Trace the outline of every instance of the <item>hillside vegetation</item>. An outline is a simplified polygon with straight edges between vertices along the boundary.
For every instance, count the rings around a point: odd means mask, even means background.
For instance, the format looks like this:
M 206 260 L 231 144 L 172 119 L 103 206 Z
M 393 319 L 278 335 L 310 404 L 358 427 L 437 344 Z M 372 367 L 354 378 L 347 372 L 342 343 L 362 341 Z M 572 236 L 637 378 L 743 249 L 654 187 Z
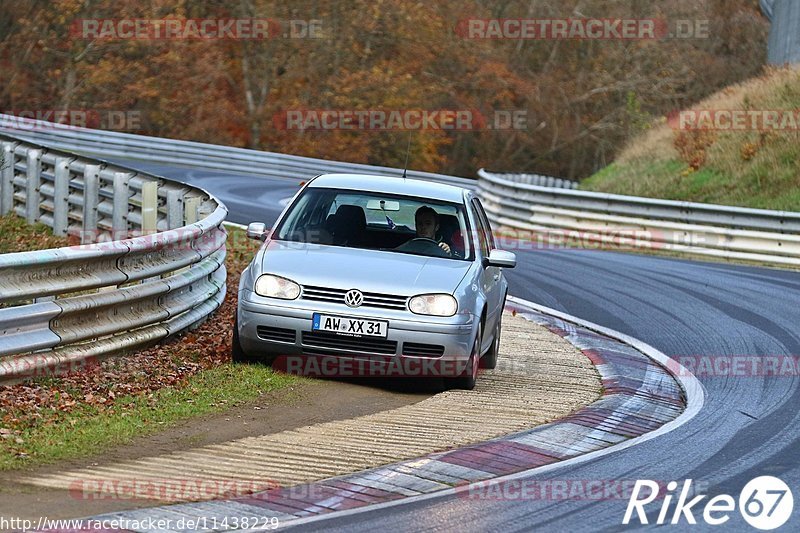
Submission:
M 765 60 L 769 23 L 754 0 L 613 0 L 436 0 L 350 0 L 237 1 L 199 0 L 144 2 L 133 0 L 58 1 L 16 0 L 0 13 L 0 111 L 107 129 L 393 167 L 403 166 L 410 139 L 410 168 L 472 177 L 478 168 L 584 178 L 613 161 L 621 147 L 651 119 L 699 100 L 724 87 L 759 74 Z M 688 38 L 661 37 L 649 39 L 467 38 L 461 29 L 472 21 L 508 19 L 657 20 L 672 33 L 680 21 L 707 26 L 707 32 Z M 272 38 L 126 38 L 122 23 L 168 20 L 269 19 L 282 29 Z M 298 113 L 460 110 L 476 119 L 463 130 L 433 126 L 335 127 L 298 126 L 287 118 Z M 112 23 L 110 31 L 94 32 L 100 21 Z M 312 25 L 320 30 L 309 37 L 302 30 Z
M 762 130 L 682 131 L 663 118 L 644 134 L 630 142 L 615 162 L 583 182 L 582 189 L 631 195 L 771 209 L 800 211 L 800 129 Z M 764 110 L 793 111 L 796 117 L 800 108 L 800 69 L 770 69 L 761 76 L 727 88 L 691 107 L 696 110 Z

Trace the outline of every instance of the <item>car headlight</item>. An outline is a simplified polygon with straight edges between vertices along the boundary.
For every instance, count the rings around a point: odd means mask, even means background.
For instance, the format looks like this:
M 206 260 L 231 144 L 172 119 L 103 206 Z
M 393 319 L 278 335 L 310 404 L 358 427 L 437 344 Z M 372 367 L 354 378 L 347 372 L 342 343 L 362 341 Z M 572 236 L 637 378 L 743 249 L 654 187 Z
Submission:
M 452 295 L 446 294 L 427 294 L 413 297 L 409 301 L 409 309 L 415 314 L 439 316 L 453 316 L 457 310 L 457 301 Z
M 291 300 L 296 299 L 300 293 L 300 285 L 288 279 L 269 274 L 264 274 L 257 279 L 254 290 L 258 295 L 268 297 Z

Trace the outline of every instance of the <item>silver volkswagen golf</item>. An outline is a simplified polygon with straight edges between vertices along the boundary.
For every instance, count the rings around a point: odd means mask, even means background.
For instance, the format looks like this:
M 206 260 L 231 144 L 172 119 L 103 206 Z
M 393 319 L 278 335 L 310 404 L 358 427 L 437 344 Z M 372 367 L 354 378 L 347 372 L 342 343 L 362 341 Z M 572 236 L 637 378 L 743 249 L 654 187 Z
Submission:
M 247 236 L 265 241 L 240 278 L 232 350 L 234 362 L 261 361 L 295 371 L 326 369 L 320 375 L 391 375 L 443 377 L 451 387 L 473 389 L 479 368 L 492 368 L 496 365 L 507 285 L 501 269 L 515 267 L 515 254 L 495 248 L 490 225 L 478 198 L 468 189 L 411 179 L 351 174 L 326 174 L 309 181 L 295 196 L 270 231 L 261 223 L 250 223 Z

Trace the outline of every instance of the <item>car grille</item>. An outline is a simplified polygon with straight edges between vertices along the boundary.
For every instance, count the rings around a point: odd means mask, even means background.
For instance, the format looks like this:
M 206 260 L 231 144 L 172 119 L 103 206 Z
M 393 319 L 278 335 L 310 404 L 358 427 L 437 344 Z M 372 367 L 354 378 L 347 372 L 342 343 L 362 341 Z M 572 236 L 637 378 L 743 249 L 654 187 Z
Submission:
M 363 302 L 361 307 L 369 307 L 389 309 L 405 310 L 406 308 L 408 297 L 404 296 L 363 292 Z M 301 298 L 305 300 L 338 303 L 344 303 L 344 297 L 347 290 L 312 286 L 303 286 Z
M 424 357 L 437 358 L 442 356 L 445 350 L 445 346 L 406 342 L 403 345 L 402 354 L 406 356 Z
M 264 340 L 287 343 L 294 343 L 296 338 L 296 333 L 294 329 L 289 329 L 265 326 L 257 326 L 256 331 L 259 338 Z
M 325 355 L 325 349 L 345 350 L 350 355 L 378 354 L 385 355 L 395 355 L 397 347 L 397 342 L 384 339 L 346 336 L 333 333 L 303 331 L 302 336 L 303 353 L 311 355 Z

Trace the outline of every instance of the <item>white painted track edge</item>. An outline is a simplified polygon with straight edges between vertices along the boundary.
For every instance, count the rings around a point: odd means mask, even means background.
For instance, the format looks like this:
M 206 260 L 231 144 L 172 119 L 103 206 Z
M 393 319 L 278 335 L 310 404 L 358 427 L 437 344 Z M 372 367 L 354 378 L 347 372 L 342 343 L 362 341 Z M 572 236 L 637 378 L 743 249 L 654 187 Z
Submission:
M 620 332 L 526 300 L 508 295 L 507 302 L 573 323 L 615 339 L 631 346 L 665 367 L 685 391 L 687 406 L 683 413 L 673 420 L 655 430 L 612 446 L 598 450 L 573 458 L 480 482 L 482 486 L 493 485 L 580 464 L 606 456 L 632 447 L 668 433 L 684 425 L 700 412 L 705 402 L 705 390 L 700 381 L 682 365 L 659 350 L 639 340 Z M 281 529 L 372 511 L 409 504 L 452 495 L 469 490 L 472 484 L 366 506 L 290 520 L 281 525 Z M 265 531 L 265 529 L 252 529 L 251 531 Z

